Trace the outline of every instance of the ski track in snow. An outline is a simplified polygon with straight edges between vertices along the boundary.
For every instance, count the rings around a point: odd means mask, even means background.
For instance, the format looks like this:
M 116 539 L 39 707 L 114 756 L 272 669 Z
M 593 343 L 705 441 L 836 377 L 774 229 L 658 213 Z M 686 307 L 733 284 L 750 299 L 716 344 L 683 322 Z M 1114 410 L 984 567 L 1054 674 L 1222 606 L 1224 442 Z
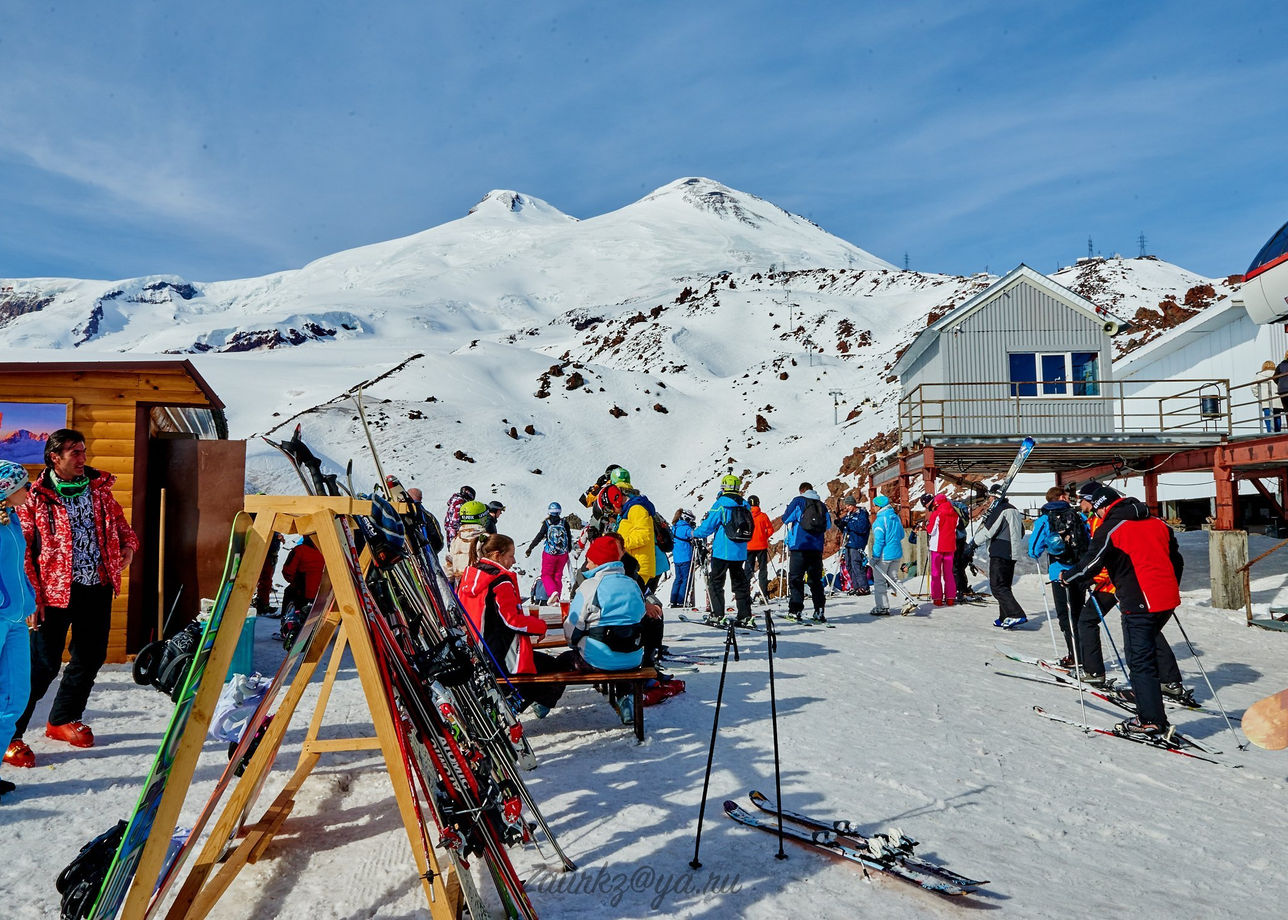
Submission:
M 697 876 L 737 876 L 737 889 L 701 895 L 658 892 L 658 880 L 688 876 L 719 666 L 684 674 L 689 691 L 646 711 L 647 742 L 640 747 L 594 690 L 574 687 L 548 719 L 524 721 L 541 764 L 525 778 L 578 871 L 566 876 L 532 850 L 512 852 L 541 916 L 581 918 L 849 916 L 946 917 L 983 907 L 1012 917 L 1157 916 L 1161 901 L 1178 917 L 1280 917 L 1278 855 L 1288 850 L 1288 757 L 1282 752 L 1236 751 L 1222 719 L 1199 713 L 1173 713 L 1181 730 L 1220 748 L 1246 767 L 1235 772 L 1036 718 L 1031 705 L 1079 719 L 1076 694 L 994 674 L 1032 670 L 1000 656 L 989 608 L 943 608 L 915 617 L 870 618 L 871 599 L 837 598 L 827 608 L 837 630 L 781 629 L 775 664 L 783 801 L 788 808 L 821 817 L 853 819 L 869 833 L 895 826 L 922 842 L 919 853 L 965 874 L 993 880 L 979 894 L 951 901 L 787 842 L 788 861 L 777 861 L 775 838 L 727 820 L 720 803 L 758 788 L 775 795 L 764 634 L 739 635 L 742 661 L 730 661 Z M 378 757 L 356 753 L 326 755 L 300 793 L 294 811 L 261 861 L 244 869 L 210 916 L 222 920 L 266 916 L 295 920 L 428 917 L 409 846 Z M 57 916 L 53 878 L 82 844 L 131 809 L 167 717 L 163 695 L 132 683 L 126 666 L 105 667 L 87 713 L 100 745 L 82 753 L 27 733 L 40 765 L 31 771 L 3 770 L 21 788 L 0 809 L 10 841 L 0 886 L 31 917 Z M 1283 637 L 1242 626 L 1243 614 L 1207 606 L 1205 533 L 1181 535 L 1187 562 L 1182 620 L 1226 706 L 1234 713 L 1285 684 Z M 356 673 L 344 667 L 331 700 L 323 736 L 365 736 L 372 732 Z M 306 695 L 258 808 L 270 802 L 293 767 L 317 688 Z M 225 761 L 223 744 L 207 743 L 180 824 L 198 812 Z M 667 627 L 687 651 L 722 651 L 720 632 L 673 622 Z M 1211 696 L 1175 627 L 1168 630 L 1188 685 L 1210 706 Z M 1044 622 L 1040 630 L 1011 633 L 1003 641 L 1024 654 L 1047 655 L 1052 642 Z M 268 640 L 278 621 L 260 620 L 257 665 L 275 668 L 281 646 Z M 1029 566 L 1016 588 L 1020 602 L 1042 619 L 1038 577 Z M 1088 698 L 1088 720 L 1108 726 L 1122 711 Z M 1268 571 L 1254 580 L 1254 595 L 1276 590 L 1284 575 Z M 48 698 L 32 722 L 39 726 L 48 712 Z

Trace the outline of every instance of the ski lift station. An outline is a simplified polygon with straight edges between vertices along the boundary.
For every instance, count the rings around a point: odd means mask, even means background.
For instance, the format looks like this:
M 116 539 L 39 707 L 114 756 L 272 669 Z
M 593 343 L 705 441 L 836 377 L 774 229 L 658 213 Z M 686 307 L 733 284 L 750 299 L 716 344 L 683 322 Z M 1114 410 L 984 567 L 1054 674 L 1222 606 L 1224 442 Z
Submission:
M 1144 498 L 1154 511 L 1182 528 L 1210 527 L 1214 605 L 1243 607 L 1248 528 L 1288 533 L 1288 414 L 1277 433 L 1262 384 L 1253 375 L 1267 360 L 1277 363 L 1287 357 L 1288 256 L 1281 252 L 1255 286 L 1234 293 L 1116 362 L 1113 358 L 1113 337 L 1130 329 L 1130 324 L 1023 264 L 927 326 L 898 358 L 892 369 L 900 384 L 898 446 L 876 462 L 869 486 L 873 495 L 882 490 L 907 508 L 914 479 L 920 479 L 921 491 L 934 491 L 938 480 L 961 482 L 1000 475 L 1012 461 L 1019 438 L 1032 435 L 1038 443 L 1023 472 L 1052 474 L 1054 484 L 1140 478 Z M 1287 227 L 1275 236 L 1288 251 Z

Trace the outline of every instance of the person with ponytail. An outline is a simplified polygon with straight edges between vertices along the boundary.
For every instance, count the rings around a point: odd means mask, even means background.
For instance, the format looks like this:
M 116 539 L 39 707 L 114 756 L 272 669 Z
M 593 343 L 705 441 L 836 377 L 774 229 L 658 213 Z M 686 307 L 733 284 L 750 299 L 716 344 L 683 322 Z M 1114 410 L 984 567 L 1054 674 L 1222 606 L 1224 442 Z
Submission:
M 534 650 L 531 639 L 545 635 L 548 626 L 540 617 L 527 614 L 524 610 L 516 576 L 513 570 L 516 554 L 514 541 L 505 534 L 483 534 L 475 540 L 475 561 L 467 567 L 461 577 L 458 592 L 462 606 L 496 659 L 510 675 L 548 673 L 571 669 L 573 660 L 571 650 L 557 657 Z M 539 718 L 543 718 L 558 701 L 564 689 L 564 684 L 538 684 L 524 687 L 525 698 Z

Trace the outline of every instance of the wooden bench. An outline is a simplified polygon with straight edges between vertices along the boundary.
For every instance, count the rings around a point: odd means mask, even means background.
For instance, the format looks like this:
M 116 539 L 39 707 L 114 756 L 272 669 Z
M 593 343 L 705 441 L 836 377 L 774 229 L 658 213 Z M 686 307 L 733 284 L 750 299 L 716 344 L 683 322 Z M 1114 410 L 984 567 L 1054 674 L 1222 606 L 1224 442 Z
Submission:
M 638 743 L 644 741 L 643 693 L 645 682 L 657 678 L 657 670 L 651 666 L 627 671 L 572 671 L 519 675 L 497 679 L 500 684 L 508 682 L 517 686 L 528 684 L 604 685 L 602 692 L 610 696 L 611 703 L 614 695 L 612 685 L 616 682 L 631 682 L 634 705 L 634 729 Z

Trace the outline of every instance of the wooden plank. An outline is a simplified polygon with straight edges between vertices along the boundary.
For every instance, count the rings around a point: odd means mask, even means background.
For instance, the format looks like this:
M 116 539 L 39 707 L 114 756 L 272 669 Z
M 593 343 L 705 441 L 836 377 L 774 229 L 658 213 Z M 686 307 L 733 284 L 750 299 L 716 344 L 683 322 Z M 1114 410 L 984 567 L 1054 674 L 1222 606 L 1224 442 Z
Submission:
M 85 435 L 88 444 L 97 444 L 102 441 L 117 441 L 132 440 L 135 433 L 135 427 L 133 419 L 125 420 L 101 421 L 76 419 L 73 427 Z
M 301 516 L 323 511 L 328 511 L 337 515 L 357 515 L 366 516 L 371 514 L 371 501 L 351 500 L 347 497 L 262 495 L 255 494 L 244 496 L 244 510 L 254 515 L 269 510 L 274 510 L 284 514 Z
M 75 420 L 82 425 L 94 422 L 125 422 L 132 425 L 135 419 L 133 406 L 117 404 L 102 404 L 82 401 L 78 399 L 73 403 L 73 411 Z

